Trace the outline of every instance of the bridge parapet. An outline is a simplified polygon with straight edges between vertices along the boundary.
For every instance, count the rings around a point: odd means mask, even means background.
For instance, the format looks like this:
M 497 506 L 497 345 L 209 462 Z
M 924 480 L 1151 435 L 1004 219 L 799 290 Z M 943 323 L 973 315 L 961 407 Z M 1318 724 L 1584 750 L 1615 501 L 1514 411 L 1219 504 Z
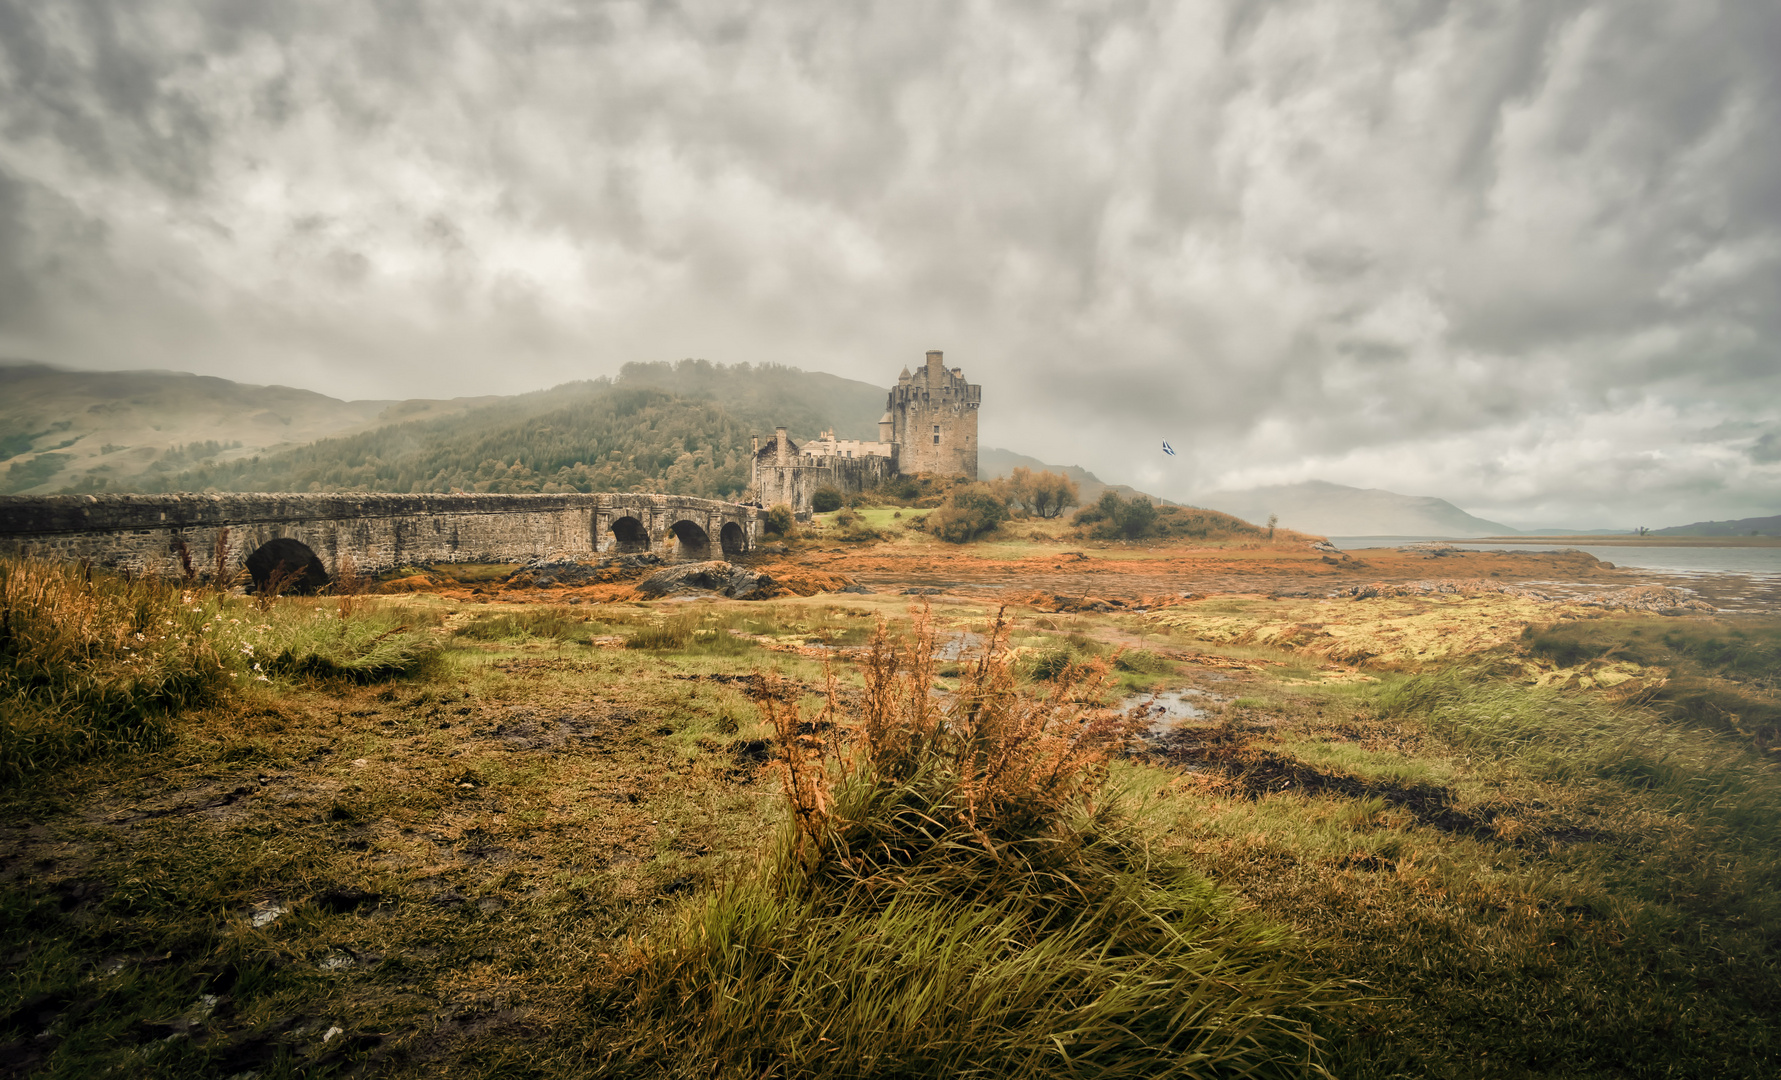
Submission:
M 359 573 L 375 573 L 411 564 L 450 562 L 519 562 L 543 556 L 576 559 L 623 550 L 654 550 L 673 558 L 708 558 L 716 550 L 743 555 L 755 545 L 761 514 L 756 507 L 684 496 L 621 493 L 578 494 L 221 493 L 217 494 L 0 496 L 0 552 L 79 560 L 147 574 L 180 575 L 188 564 L 201 573 L 213 565 L 219 546 L 228 567 L 244 566 L 249 556 L 274 539 L 295 540 L 315 553 L 331 576 L 348 559 Z

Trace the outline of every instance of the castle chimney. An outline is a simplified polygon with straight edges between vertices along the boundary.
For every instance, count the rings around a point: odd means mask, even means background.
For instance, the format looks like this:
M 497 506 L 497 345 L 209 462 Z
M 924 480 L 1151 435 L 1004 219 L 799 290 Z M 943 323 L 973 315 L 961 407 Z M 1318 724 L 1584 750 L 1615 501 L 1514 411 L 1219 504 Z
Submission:
M 927 381 L 931 387 L 939 381 L 939 376 L 943 375 L 945 370 L 943 364 L 943 351 L 931 350 L 926 353 Z
M 781 426 L 776 429 L 776 462 L 778 466 L 783 467 L 789 464 L 789 445 L 788 428 Z
M 759 436 L 757 434 L 751 436 L 751 449 L 753 453 L 758 454 L 759 448 Z

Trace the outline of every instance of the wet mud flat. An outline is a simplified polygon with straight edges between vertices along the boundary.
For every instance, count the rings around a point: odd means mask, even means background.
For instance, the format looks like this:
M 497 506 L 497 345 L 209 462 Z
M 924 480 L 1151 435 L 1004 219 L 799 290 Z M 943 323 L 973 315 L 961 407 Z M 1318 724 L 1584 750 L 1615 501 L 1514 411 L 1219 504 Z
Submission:
M 1186 593 L 1333 596 L 1373 583 L 1403 583 L 1436 579 L 1470 579 L 1586 598 L 1607 591 L 1647 585 L 1685 590 L 1729 614 L 1768 614 L 1781 612 L 1781 577 L 1621 568 L 1580 552 L 1412 551 L 1397 549 L 1364 549 L 1346 553 L 1347 558 L 1261 555 L 1241 558 L 1215 552 L 1146 558 L 1121 558 L 1118 552 L 1001 561 L 964 557 L 820 552 L 808 556 L 813 565 L 848 576 L 877 592 L 897 593 L 920 589 L 993 598 L 1001 592 L 1041 591 L 1061 597 L 1099 597 L 1126 601 Z

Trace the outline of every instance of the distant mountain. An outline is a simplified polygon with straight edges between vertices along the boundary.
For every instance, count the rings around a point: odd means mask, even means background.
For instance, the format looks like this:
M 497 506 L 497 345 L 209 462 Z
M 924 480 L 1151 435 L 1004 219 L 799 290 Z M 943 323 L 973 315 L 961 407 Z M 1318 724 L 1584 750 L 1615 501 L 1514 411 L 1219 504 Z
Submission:
M 1142 497 L 1163 505 L 1176 505 L 1123 484 L 1107 484 L 1081 466 L 1062 466 L 1047 464 L 1036 458 L 999 448 L 982 447 L 979 454 L 978 477 L 986 481 L 1009 476 L 1016 467 L 1025 467 L 1036 471 L 1048 471 L 1068 476 L 1078 484 L 1081 505 L 1085 506 L 1098 500 L 1104 490 L 1112 490 L 1125 498 Z
M 1781 536 L 1781 515 L 1722 521 L 1697 522 L 1693 524 L 1653 530 L 1650 535 L 1665 536 L 1729 537 L 1736 536 Z
M 1304 532 L 1329 536 L 1436 536 L 1457 538 L 1516 534 L 1517 530 L 1471 515 L 1441 498 L 1408 496 L 1377 489 L 1362 489 L 1320 481 L 1305 482 L 1235 491 L 1217 491 L 1194 498 L 1194 504 L 1229 513 L 1252 522 L 1265 522 L 1270 514 L 1278 514 L 1280 526 Z
M 0 363 L 0 493 L 66 490 L 130 490 L 151 470 L 161 477 L 202 461 L 228 461 L 393 422 L 457 414 L 498 399 L 484 398 L 344 401 L 307 390 L 237 383 L 226 379 L 163 371 L 93 372 L 68 370 L 35 363 Z

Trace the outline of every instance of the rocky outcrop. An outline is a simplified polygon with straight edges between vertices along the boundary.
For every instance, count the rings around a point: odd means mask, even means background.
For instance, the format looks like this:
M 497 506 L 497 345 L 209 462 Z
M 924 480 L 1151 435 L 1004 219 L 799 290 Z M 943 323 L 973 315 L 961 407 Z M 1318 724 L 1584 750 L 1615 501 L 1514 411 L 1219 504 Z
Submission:
M 657 553 L 645 552 L 615 556 L 588 562 L 550 558 L 537 560 L 510 574 L 505 583 L 512 588 L 569 588 L 629 581 L 652 569 L 663 565 L 667 561 Z
M 706 561 L 672 566 L 649 576 L 637 585 L 638 592 L 652 598 L 689 593 L 712 593 L 734 599 L 761 599 L 771 594 L 775 583 L 769 575 L 722 561 Z

